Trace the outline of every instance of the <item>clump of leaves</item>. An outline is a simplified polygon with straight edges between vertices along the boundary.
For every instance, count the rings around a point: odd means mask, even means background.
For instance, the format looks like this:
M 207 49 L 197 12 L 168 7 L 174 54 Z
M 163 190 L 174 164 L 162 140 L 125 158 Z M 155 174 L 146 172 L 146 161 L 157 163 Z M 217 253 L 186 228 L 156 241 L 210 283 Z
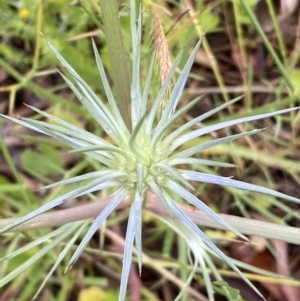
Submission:
M 24 118 L 17 118 L 1 115 L 2 117 L 26 127 L 62 141 L 74 150 L 69 151 L 83 153 L 102 164 L 102 169 L 47 185 L 44 189 L 81 182 L 81 186 L 60 196 L 2 229 L 2 233 L 35 217 L 40 214 L 57 206 L 69 199 L 114 187 L 115 193 L 109 203 L 94 221 L 67 265 L 72 266 L 78 258 L 93 235 L 99 227 L 125 198 L 130 199 L 131 203 L 126 236 L 119 300 L 125 300 L 126 291 L 134 242 L 137 250 L 139 271 L 142 269 L 142 210 L 149 191 L 155 195 L 173 218 L 164 220 L 182 235 L 188 237 L 187 241 L 195 255 L 196 263 L 204 266 L 205 256 L 203 250 L 204 243 L 233 269 L 260 295 L 258 291 L 238 269 L 235 265 L 190 219 L 171 197 L 171 192 L 176 194 L 211 217 L 216 222 L 222 225 L 244 239 L 249 240 L 217 215 L 204 203 L 192 193 L 194 188 L 189 181 L 212 183 L 272 195 L 287 200 L 300 203 L 298 199 L 263 187 L 219 176 L 198 172 L 191 169 L 182 169 L 177 167 L 197 164 L 224 167 L 233 167 L 229 163 L 199 159 L 196 155 L 209 148 L 247 136 L 257 134 L 260 129 L 212 140 L 196 146 L 183 148 L 186 143 L 193 139 L 236 124 L 247 122 L 285 113 L 295 109 L 289 109 L 227 121 L 197 129 L 192 128 L 198 123 L 229 106 L 241 98 L 236 98 L 170 131 L 174 122 L 199 102 L 198 97 L 176 111 L 179 102 L 194 59 L 201 44 L 201 39 L 196 45 L 174 85 L 166 102 L 164 98 L 170 82 L 180 61 L 181 54 L 176 58 L 155 99 L 151 99 L 150 92 L 156 53 L 153 54 L 145 84 L 142 90 L 139 73 L 142 19 L 140 14 L 136 21 L 134 12 L 131 16 L 132 39 L 133 39 L 131 95 L 131 133 L 128 129 L 116 102 L 104 70 L 96 45 L 92 42 L 98 69 L 108 102 L 108 108 L 104 103 L 50 42 L 46 39 L 47 43 L 73 80 L 62 74 L 61 75 L 83 105 L 109 137 L 110 142 L 39 109 L 33 107 L 29 108 L 54 122 L 50 123 Z M 204 273 L 204 279 L 209 283 L 209 278 Z M 212 301 L 214 296 L 210 290 L 209 296 Z

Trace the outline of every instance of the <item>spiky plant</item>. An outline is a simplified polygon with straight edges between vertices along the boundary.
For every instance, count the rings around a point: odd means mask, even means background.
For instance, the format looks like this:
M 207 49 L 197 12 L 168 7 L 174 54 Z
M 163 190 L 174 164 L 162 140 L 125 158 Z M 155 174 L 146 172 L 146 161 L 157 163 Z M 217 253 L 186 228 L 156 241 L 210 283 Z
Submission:
M 93 235 L 107 218 L 126 197 L 131 201 L 126 237 L 119 300 L 125 300 L 126 290 L 134 243 L 137 249 L 139 270 L 142 270 L 142 215 L 143 205 L 147 200 L 147 195 L 151 192 L 163 205 L 172 218 L 161 218 L 187 239 L 188 243 L 195 254 L 195 262 L 203 267 L 204 279 L 209 282 L 208 274 L 205 270 L 205 251 L 204 244 L 233 269 L 259 294 L 257 290 L 243 275 L 234 264 L 190 219 L 171 197 L 171 192 L 176 194 L 211 217 L 215 221 L 244 239 L 248 239 L 217 215 L 193 193 L 194 188 L 189 181 L 195 181 L 233 187 L 246 190 L 268 194 L 287 200 L 300 203 L 298 199 L 263 187 L 219 176 L 198 172 L 191 169 L 179 169 L 178 165 L 188 166 L 197 164 L 224 167 L 233 167 L 227 163 L 201 159 L 196 156 L 206 149 L 244 137 L 256 134 L 261 130 L 256 130 L 224 137 L 191 147 L 185 147 L 186 143 L 193 139 L 233 125 L 269 117 L 296 109 L 289 109 L 227 121 L 197 129 L 192 128 L 198 123 L 226 108 L 241 98 L 236 98 L 170 131 L 174 122 L 199 102 L 201 98 L 197 98 L 176 110 L 192 65 L 201 43 L 201 39 L 196 45 L 169 94 L 167 101 L 165 101 L 166 90 L 170 88 L 169 84 L 181 59 L 181 53 L 179 53 L 154 100 L 150 96 L 152 73 L 156 62 L 154 53 L 149 67 L 145 85 L 142 90 L 139 77 L 141 34 L 141 14 L 136 23 L 135 14 L 131 14 L 133 47 L 132 52 L 131 111 L 131 133 L 128 129 L 116 102 L 105 73 L 96 45 L 92 42 L 98 69 L 108 102 L 108 107 L 60 54 L 47 38 L 46 41 L 73 80 L 60 74 L 82 104 L 89 112 L 111 140 L 110 142 L 39 109 L 29 106 L 33 110 L 56 124 L 21 117 L 17 118 L 1 115 L 4 118 L 38 132 L 60 140 L 73 149 L 69 152 L 81 152 L 102 164 L 102 169 L 47 185 L 44 189 L 81 182 L 80 187 L 60 196 L 0 230 L 0 234 L 27 221 L 46 211 L 56 207 L 69 199 L 104 190 L 114 188 L 116 192 L 106 207 L 96 218 L 67 265 L 72 266 L 78 258 Z M 212 288 L 208 296 L 213 300 Z M 80 228 L 77 235 L 83 230 Z M 77 236 L 72 240 L 73 244 Z

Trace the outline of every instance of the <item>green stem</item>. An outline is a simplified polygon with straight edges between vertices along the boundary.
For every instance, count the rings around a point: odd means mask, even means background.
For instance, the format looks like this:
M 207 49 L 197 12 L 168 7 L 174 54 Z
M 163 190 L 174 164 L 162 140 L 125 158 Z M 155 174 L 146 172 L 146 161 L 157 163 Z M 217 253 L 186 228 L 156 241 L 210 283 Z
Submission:
M 121 27 L 118 8 L 117 0 L 100 0 L 99 2 L 101 7 L 105 33 L 108 51 L 110 57 L 111 65 L 111 72 L 114 83 L 116 96 L 116 101 L 127 128 L 131 131 L 131 111 L 130 82 L 129 74 Z
M 287 55 L 286 50 L 286 48 L 284 44 L 282 33 L 280 27 L 278 23 L 278 18 L 275 11 L 274 6 L 274 2 L 270 0 L 267 0 L 266 2 L 268 7 L 269 13 L 271 17 L 274 28 L 277 38 L 279 45 L 280 50 L 282 58 L 285 64 L 286 64 Z

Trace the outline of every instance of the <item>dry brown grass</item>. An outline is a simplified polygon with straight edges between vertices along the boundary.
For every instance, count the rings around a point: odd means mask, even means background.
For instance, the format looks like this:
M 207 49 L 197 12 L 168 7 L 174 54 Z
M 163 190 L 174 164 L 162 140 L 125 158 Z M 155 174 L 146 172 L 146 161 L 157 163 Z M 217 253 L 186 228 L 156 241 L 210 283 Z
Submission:
M 168 44 L 163 28 L 158 16 L 157 12 L 153 11 L 153 26 L 154 38 L 154 42 L 157 48 L 157 58 L 159 65 L 159 70 L 161 83 L 163 84 L 172 66 Z M 165 101 L 162 102 L 160 107 L 160 111 L 162 111 L 165 106 L 165 105 L 171 90 L 172 80 L 171 80 L 166 90 L 165 97 L 164 96 Z

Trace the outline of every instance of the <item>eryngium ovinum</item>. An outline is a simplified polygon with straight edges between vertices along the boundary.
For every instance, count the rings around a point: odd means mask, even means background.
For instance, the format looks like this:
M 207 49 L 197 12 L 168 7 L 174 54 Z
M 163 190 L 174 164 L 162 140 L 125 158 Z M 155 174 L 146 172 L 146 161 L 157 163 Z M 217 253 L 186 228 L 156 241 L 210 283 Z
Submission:
M 177 195 L 208 215 L 215 221 L 246 240 L 248 239 L 236 230 L 216 214 L 193 193 L 194 188 L 189 181 L 209 183 L 263 193 L 294 202 L 300 202 L 296 198 L 259 186 L 220 176 L 195 171 L 187 166 L 202 165 L 224 167 L 232 167 L 231 164 L 199 158 L 203 150 L 247 136 L 256 134 L 261 130 L 254 130 L 217 139 L 189 147 L 185 144 L 193 139 L 227 127 L 288 112 L 297 108 L 289 109 L 226 121 L 199 128 L 194 126 L 236 102 L 240 97 L 223 104 L 173 129 L 174 122 L 200 101 L 199 97 L 176 110 L 179 101 L 196 54 L 202 41 L 197 43 L 174 85 L 166 102 L 164 98 L 171 79 L 174 75 L 182 54 L 181 52 L 175 60 L 165 81 L 154 99 L 150 95 L 152 76 L 155 60 L 153 55 L 143 90 L 140 83 L 139 68 L 141 37 L 141 19 L 132 35 L 133 39 L 132 56 L 131 115 L 132 132 L 129 132 L 116 103 L 105 73 L 96 45 L 92 42 L 97 65 L 108 103 L 108 107 L 60 54 L 54 46 L 47 40 L 48 44 L 73 80 L 69 80 L 65 75 L 61 75 L 78 99 L 108 136 L 111 142 L 108 141 L 39 109 L 29 106 L 33 110 L 52 121 L 51 123 L 21 117 L 17 118 L 1 115 L 2 117 L 21 125 L 59 140 L 72 148 L 72 152 L 80 152 L 102 163 L 102 169 L 48 185 L 43 188 L 50 188 L 82 181 L 80 187 L 60 196 L 2 229 L 2 233 L 72 198 L 113 188 L 115 192 L 110 202 L 94 221 L 67 266 L 72 266 L 80 255 L 92 236 L 117 206 L 126 198 L 131 200 L 131 205 L 126 236 L 119 300 L 125 300 L 126 289 L 131 262 L 134 240 L 136 247 L 140 272 L 142 264 L 142 241 L 141 220 L 143 204 L 149 191 L 161 202 L 172 218 L 161 218 L 176 231 L 184 236 L 194 254 L 195 262 L 201 265 L 209 297 L 213 301 L 213 292 L 205 266 L 204 250 L 208 247 L 242 277 L 257 293 L 261 295 L 228 257 L 194 224 L 175 201 L 171 198 L 170 193 Z M 185 169 L 176 167 L 185 165 Z M 164 102 L 165 108 L 159 107 Z

